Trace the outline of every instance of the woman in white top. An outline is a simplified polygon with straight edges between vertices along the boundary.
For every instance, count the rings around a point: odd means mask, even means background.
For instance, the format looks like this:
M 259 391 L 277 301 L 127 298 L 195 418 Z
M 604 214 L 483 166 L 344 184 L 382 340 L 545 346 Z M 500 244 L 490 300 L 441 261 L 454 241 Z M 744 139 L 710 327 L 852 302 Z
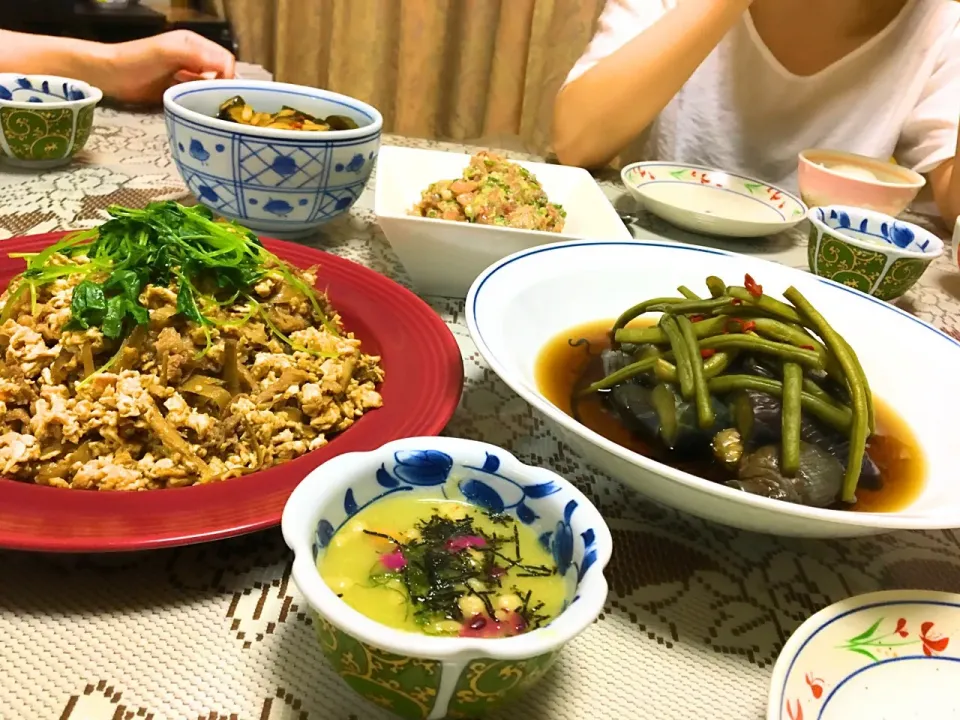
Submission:
M 893 156 L 902 164 L 926 175 L 941 213 L 950 224 L 960 213 L 960 168 L 956 172 L 960 115 L 960 4 L 954 0 L 607 0 L 596 36 L 569 75 L 555 102 L 554 146 L 561 163 L 591 167 L 604 165 L 618 155 L 703 164 L 794 186 L 798 151 L 813 147 L 839 149 L 881 158 Z

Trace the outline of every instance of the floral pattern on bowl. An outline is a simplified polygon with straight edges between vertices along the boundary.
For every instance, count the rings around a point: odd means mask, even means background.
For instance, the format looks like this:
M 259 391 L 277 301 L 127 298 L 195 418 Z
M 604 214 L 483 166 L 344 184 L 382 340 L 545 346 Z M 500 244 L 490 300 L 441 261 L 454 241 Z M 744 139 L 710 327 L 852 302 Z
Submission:
M 0 152 L 9 164 L 33 168 L 48 168 L 67 163 L 84 147 L 90 135 L 96 106 L 102 98 L 101 91 L 80 81 L 56 76 L 34 75 L 0 74 Z
M 621 172 L 621 178 L 628 189 L 646 209 L 681 228 L 706 234 L 736 237 L 760 237 L 781 232 L 803 221 L 807 208 L 801 200 L 785 190 L 756 179 L 702 166 L 657 162 L 641 162 L 626 166 Z
M 937 708 L 936 717 L 957 717 L 960 712 L 960 695 L 955 691 L 960 678 L 960 595 L 925 591 L 886 591 L 854 597 L 824 609 L 805 622 L 789 640 L 775 665 L 767 714 L 767 720 L 844 720 L 855 717 L 912 717 L 920 707 Z
M 828 206 L 811 209 L 808 215 L 811 225 L 808 247 L 808 262 L 811 272 L 885 300 L 892 300 L 901 296 L 917 282 L 932 261 L 943 253 L 943 243 L 939 238 L 920 227 L 881 213 L 844 206 Z
M 410 720 L 480 717 L 501 706 L 543 676 L 553 664 L 562 646 L 589 625 L 601 610 L 608 588 L 602 572 L 610 556 L 612 542 L 609 530 L 590 501 L 564 479 L 548 470 L 523 465 L 507 452 L 488 444 L 453 438 L 414 438 L 391 443 L 373 452 L 343 455 L 316 469 L 293 493 L 283 514 L 284 539 L 295 550 L 294 579 L 315 612 L 319 642 L 330 665 L 353 689 L 374 703 Z M 436 496 L 438 492 L 459 494 L 479 507 L 510 514 L 518 521 L 536 529 L 540 541 L 553 555 L 559 570 L 567 576 L 572 589 L 566 609 L 546 627 L 505 640 L 426 636 L 386 628 L 345 605 L 324 583 L 315 567 L 338 528 L 369 505 L 401 492 Z

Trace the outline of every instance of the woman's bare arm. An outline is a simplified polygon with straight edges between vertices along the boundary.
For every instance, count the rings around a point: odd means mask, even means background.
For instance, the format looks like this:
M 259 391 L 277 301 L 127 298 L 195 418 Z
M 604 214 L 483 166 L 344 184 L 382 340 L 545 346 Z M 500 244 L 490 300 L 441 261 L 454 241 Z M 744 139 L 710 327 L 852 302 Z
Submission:
M 0 72 L 7 73 L 40 74 L 57 75 L 80 79 L 95 85 L 99 84 L 111 60 L 111 46 L 98 43 L 69 38 L 37 35 L 0 30 Z
M 561 90 L 555 101 L 553 131 L 554 149 L 561 163 L 592 168 L 606 164 L 653 121 L 750 5 L 753 0 L 679 0 L 678 5 L 649 27 Z
M 208 73 L 212 77 L 230 78 L 234 76 L 235 59 L 229 51 L 194 33 L 182 29 L 138 40 L 114 44 L 105 44 L 68 38 L 26 34 L 0 30 L 0 72 L 55 75 L 79 79 L 101 89 L 107 97 L 126 102 L 137 103 L 158 102 L 169 85 L 184 79 L 195 79 Z

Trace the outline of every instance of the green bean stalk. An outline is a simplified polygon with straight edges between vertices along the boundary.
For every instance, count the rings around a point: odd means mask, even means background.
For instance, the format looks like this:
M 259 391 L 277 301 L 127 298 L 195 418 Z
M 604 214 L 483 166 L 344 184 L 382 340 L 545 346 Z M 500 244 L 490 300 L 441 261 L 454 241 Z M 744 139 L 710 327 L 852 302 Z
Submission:
M 850 439 L 840 501 L 850 504 L 856 502 L 856 492 L 868 440 L 875 428 L 872 394 L 860 362 L 848 343 L 795 287 L 787 288 L 781 301 L 764 293 L 762 287 L 746 274 L 743 286 L 730 286 L 717 276 L 707 277 L 705 297 L 685 285 L 677 289 L 678 297 L 664 296 L 641 302 L 621 314 L 609 334 L 615 346 L 634 345 L 644 348 L 633 363 L 586 387 L 583 394 L 612 389 L 621 383 L 649 376 L 650 382 L 666 383 L 679 390 L 678 396 L 695 405 L 699 427 L 709 429 L 716 423 L 715 401 L 746 390 L 770 394 L 781 399 L 781 472 L 789 478 L 800 472 L 802 413 L 806 414 Z M 779 370 L 780 378 L 737 372 L 735 362 L 741 353 L 764 359 Z M 660 314 L 657 324 L 641 324 L 645 315 Z

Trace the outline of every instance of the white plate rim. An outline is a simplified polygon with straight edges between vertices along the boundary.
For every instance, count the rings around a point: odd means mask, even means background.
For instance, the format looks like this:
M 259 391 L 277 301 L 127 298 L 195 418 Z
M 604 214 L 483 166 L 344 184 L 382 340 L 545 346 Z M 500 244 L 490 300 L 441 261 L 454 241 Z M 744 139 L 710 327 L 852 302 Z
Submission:
M 792 670 L 801 652 L 820 632 L 834 623 L 859 612 L 875 608 L 902 605 L 935 605 L 960 609 L 960 594 L 933 590 L 919 590 L 896 589 L 871 592 L 850 597 L 823 608 L 805 620 L 790 636 L 775 661 L 770 683 L 766 720 L 781 720 L 780 710 Z
M 790 218 L 783 218 L 779 221 L 762 221 L 738 219 L 712 215 L 689 209 L 657 199 L 657 202 L 707 222 L 716 222 L 719 218 L 727 222 L 749 227 L 782 226 L 783 230 L 794 226 L 805 220 L 810 208 L 797 195 L 775 184 L 750 176 L 717 168 L 692 163 L 661 161 L 638 161 L 623 167 L 620 174 L 623 184 L 631 191 L 643 195 L 643 186 L 650 183 L 637 184 L 628 180 L 627 176 L 630 171 L 638 168 L 657 167 L 673 167 L 722 174 L 745 182 L 756 183 L 774 190 L 795 202 L 801 213 Z M 759 198 L 744 195 L 767 205 L 769 203 Z M 704 185 L 712 190 L 718 189 Z M 694 184 L 681 181 L 686 184 Z

